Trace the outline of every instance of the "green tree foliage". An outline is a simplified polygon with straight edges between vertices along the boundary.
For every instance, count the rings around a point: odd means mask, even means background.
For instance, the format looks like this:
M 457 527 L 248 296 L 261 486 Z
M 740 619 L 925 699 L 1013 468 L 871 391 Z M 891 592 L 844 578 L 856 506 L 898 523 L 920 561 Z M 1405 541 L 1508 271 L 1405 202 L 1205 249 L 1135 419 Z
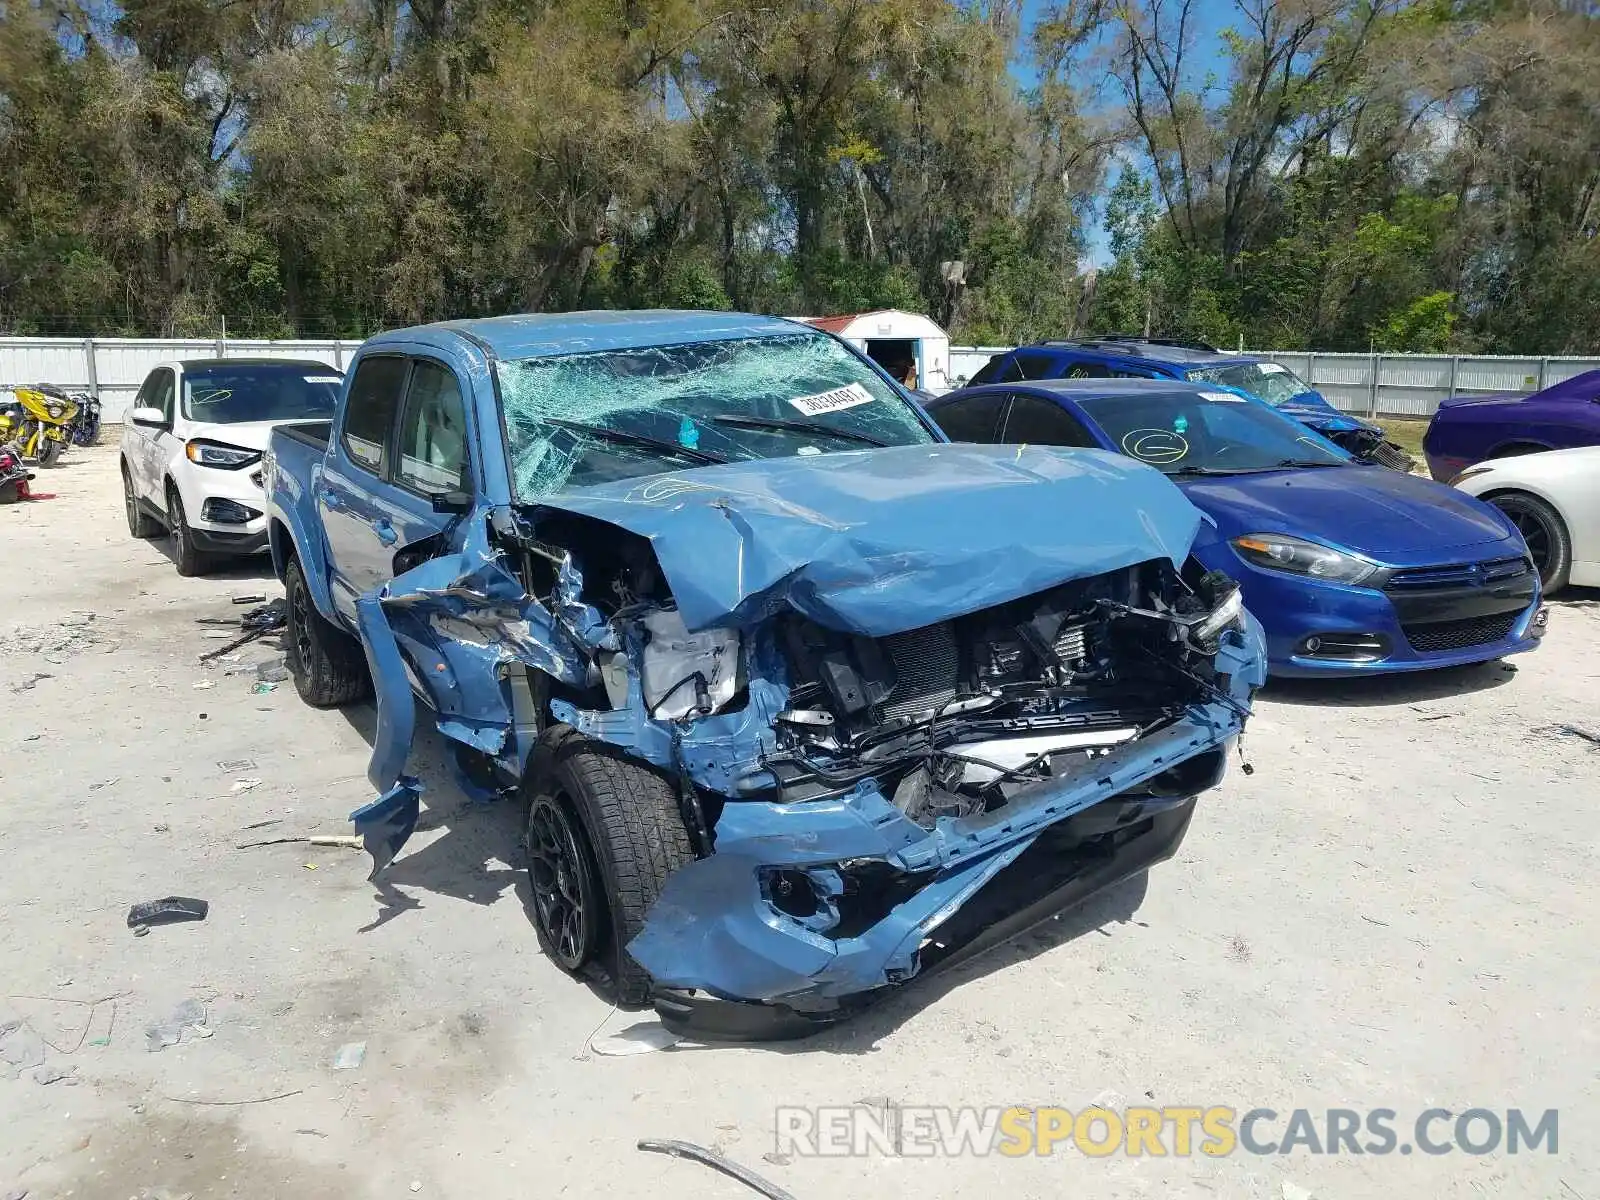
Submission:
M 583 306 L 680 306 L 816 314 L 893 306 L 928 312 L 963 338 L 997 344 L 1097 330 L 1140 330 L 1289 348 L 1573 352 L 1600 345 L 1600 21 L 1574 0 L 1239 0 L 1220 39 L 1202 38 L 1201 0 L 1062 0 L 1025 14 L 1018 0 L 220 0 L 0 0 L 0 331 L 144 333 L 363 335 L 379 327 L 446 317 Z

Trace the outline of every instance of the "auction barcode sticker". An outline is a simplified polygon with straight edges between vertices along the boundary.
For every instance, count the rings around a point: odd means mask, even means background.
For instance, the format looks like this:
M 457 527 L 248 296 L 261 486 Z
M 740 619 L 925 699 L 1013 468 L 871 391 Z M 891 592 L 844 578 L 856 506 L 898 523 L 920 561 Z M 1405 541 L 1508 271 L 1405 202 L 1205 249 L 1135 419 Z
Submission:
M 874 398 L 860 383 L 851 383 L 842 387 L 821 393 L 792 398 L 788 401 L 803 414 L 812 417 L 853 407 L 871 402 Z

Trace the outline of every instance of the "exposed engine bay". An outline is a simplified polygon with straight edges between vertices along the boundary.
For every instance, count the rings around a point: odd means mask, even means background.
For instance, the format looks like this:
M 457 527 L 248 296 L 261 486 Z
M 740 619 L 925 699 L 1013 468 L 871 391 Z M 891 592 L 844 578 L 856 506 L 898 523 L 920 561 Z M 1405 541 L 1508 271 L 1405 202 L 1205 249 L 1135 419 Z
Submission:
M 1224 631 L 1240 627 L 1244 616 L 1237 584 L 1219 572 L 1204 573 L 1192 561 L 1181 575 L 1165 560 L 1154 560 L 916 629 L 876 638 L 829 629 L 793 611 L 778 612 L 752 629 L 687 630 L 646 540 L 612 537 L 604 561 L 593 555 L 583 564 L 584 596 L 616 635 L 617 648 L 596 654 L 585 687 L 569 697 L 578 708 L 624 710 L 636 676 L 648 720 L 680 724 L 739 710 L 748 703 L 753 641 L 780 665 L 788 701 L 775 715 L 760 760 L 739 776 L 726 798 L 795 802 L 841 795 L 872 779 L 907 817 L 928 829 L 941 817 L 967 817 L 1003 808 L 1016 793 L 1075 769 L 1178 718 L 1189 706 L 1227 695 L 1213 663 Z M 552 563 L 566 554 L 550 543 L 529 542 L 537 557 Z M 583 518 L 569 518 L 556 533 L 582 537 Z

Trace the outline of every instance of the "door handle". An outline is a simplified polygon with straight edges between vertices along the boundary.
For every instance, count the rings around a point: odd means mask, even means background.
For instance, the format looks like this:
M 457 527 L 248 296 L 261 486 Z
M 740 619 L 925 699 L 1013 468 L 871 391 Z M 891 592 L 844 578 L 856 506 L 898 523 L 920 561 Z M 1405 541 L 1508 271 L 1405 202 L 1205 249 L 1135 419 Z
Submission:
M 386 518 L 382 518 L 375 524 L 375 532 L 378 539 L 384 546 L 392 546 L 398 541 L 398 534 Z

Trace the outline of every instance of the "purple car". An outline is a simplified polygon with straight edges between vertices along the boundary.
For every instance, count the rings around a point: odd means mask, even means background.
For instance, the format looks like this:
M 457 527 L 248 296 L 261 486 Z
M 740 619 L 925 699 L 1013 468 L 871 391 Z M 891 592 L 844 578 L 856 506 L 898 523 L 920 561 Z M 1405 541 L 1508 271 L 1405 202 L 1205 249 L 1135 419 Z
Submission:
M 1550 450 L 1600 444 L 1600 370 L 1588 371 L 1529 395 L 1511 393 L 1446 399 L 1432 418 L 1422 444 L 1429 470 L 1435 480 L 1449 481 L 1467 467 L 1491 459 Z

